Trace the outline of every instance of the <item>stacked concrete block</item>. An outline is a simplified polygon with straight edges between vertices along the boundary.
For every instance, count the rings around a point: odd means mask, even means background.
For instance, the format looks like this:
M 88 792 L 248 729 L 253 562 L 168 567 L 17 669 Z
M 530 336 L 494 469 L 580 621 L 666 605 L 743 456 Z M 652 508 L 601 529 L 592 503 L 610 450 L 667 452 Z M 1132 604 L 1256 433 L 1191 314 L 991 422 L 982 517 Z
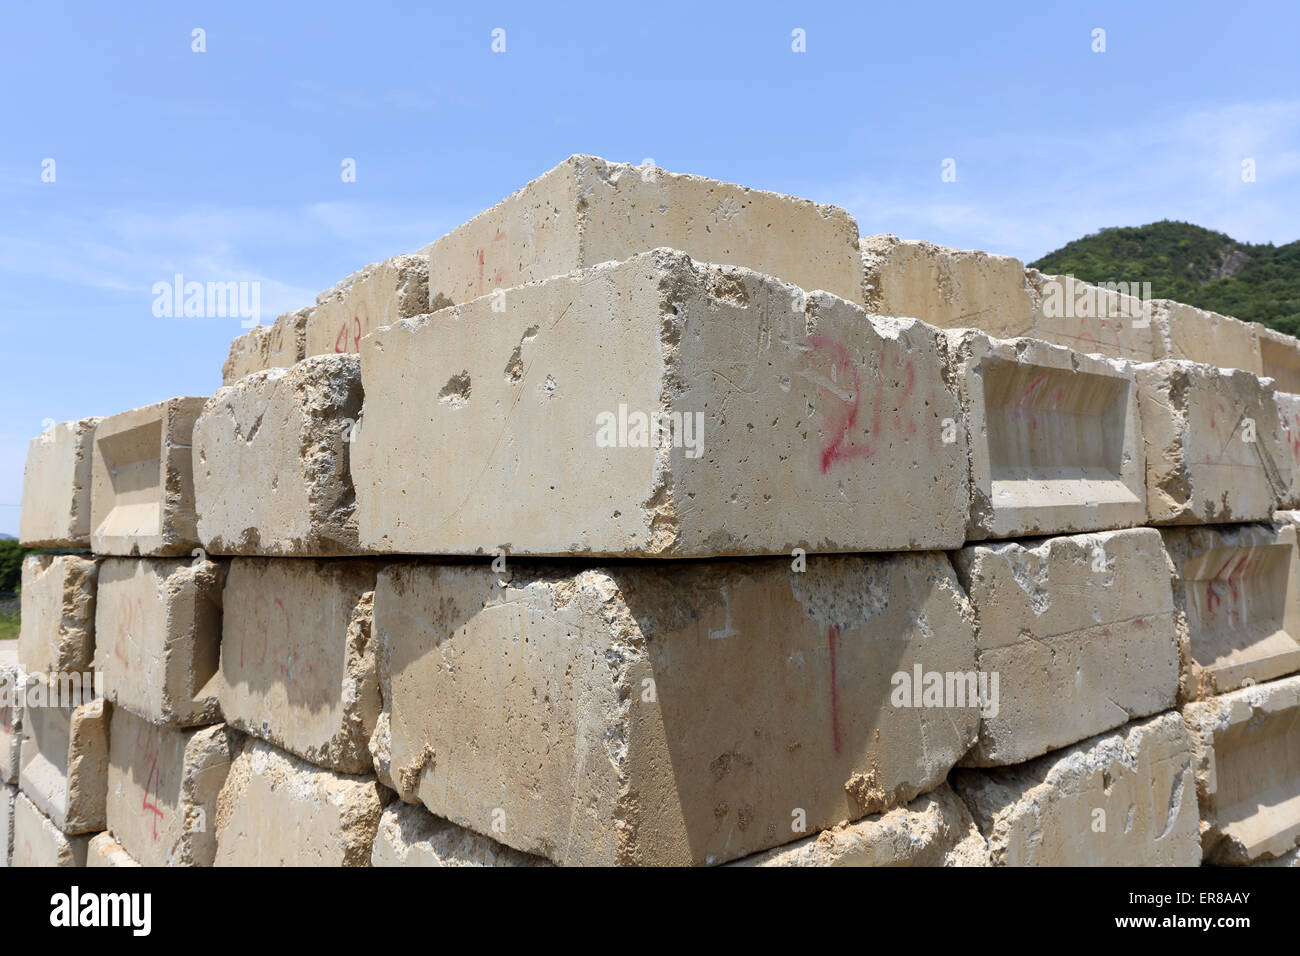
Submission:
M 86 867 L 139 867 L 141 864 L 134 860 L 114 839 L 110 832 L 104 831 L 91 838 L 88 844 Z
M 995 866 L 1195 866 L 1201 859 L 1192 747 L 1181 717 L 1173 712 L 1128 724 L 1116 732 L 1102 735 L 1011 768 L 957 771 L 952 781 L 988 842 L 991 861 Z
M 958 438 L 961 414 L 947 376 L 942 334 L 916 321 L 873 318 L 856 305 L 826 293 L 809 293 L 747 269 L 701 265 L 679 252 L 658 249 L 629 260 L 511 290 L 508 310 L 495 314 L 490 297 L 380 330 L 362 340 L 363 417 L 350 450 L 361 546 L 371 551 L 458 554 L 573 554 L 652 557 L 944 548 L 963 541 L 968 498 L 966 455 Z
M 287 368 L 306 357 L 306 333 L 308 320 L 312 312 L 312 308 L 304 308 L 297 311 L 283 314 L 270 326 L 258 326 L 232 341 L 229 356 L 223 366 L 223 385 L 231 385 L 248 374 L 273 368 Z
M 426 254 L 400 255 L 367 267 L 321 297 L 307 319 L 305 337 L 305 356 L 359 353 L 361 339 L 371 332 L 400 320 L 431 311 L 429 291 L 429 260 Z
M 485 836 L 433 816 L 422 805 L 394 802 L 383 811 L 374 843 L 371 863 L 377 867 L 528 867 L 553 865 L 544 858 L 520 853 Z
M 223 724 L 184 730 L 153 723 L 120 708 L 113 715 L 108 765 L 107 826 L 113 838 L 131 858 L 146 866 L 212 866 L 216 853 L 217 800 L 237 748 L 237 736 Z
M 1201 810 L 1201 838 L 1206 862 L 1233 865 L 1282 857 L 1300 847 L 1300 675 L 1276 681 L 1245 687 L 1211 699 L 1188 704 L 1182 711 L 1191 736 L 1197 792 Z
M 429 308 L 434 309 L 608 262 L 626 260 L 658 246 L 679 249 L 698 261 L 741 266 L 786 280 L 806 290 L 823 290 L 862 305 L 863 281 L 856 222 L 844 209 L 695 176 L 670 173 L 652 166 L 635 167 L 577 154 L 429 246 Z
M 194 428 L 194 487 L 200 515 L 196 529 L 205 549 L 216 554 L 261 554 L 289 556 L 342 554 L 357 550 L 356 503 L 348 464 L 353 429 L 362 407 L 360 362 L 356 356 L 316 356 L 287 369 L 254 373 L 221 390 L 207 403 Z
M 1283 520 L 1275 524 L 1262 524 L 1162 529 L 1164 540 L 1173 562 L 1172 586 L 1183 641 L 1181 697 L 1186 702 L 1300 671 L 1300 555 L 1297 551 L 1297 528 Z
M 972 766 L 1016 764 L 1175 706 L 1179 680 L 1179 646 L 1168 559 L 1157 530 L 1146 528 L 1038 540 L 971 545 L 955 555 L 955 565 L 975 612 L 977 670 L 997 677 L 996 694 L 982 710 L 979 739 L 963 762 Z
M 22 571 L 22 602 L 18 660 L 25 672 L 52 676 L 90 671 L 93 659 L 96 588 L 99 564 L 96 559 L 67 554 L 30 554 L 24 559 Z
M 1291 468 L 1272 382 L 1248 372 L 1178 360 L 1135 365 L 1144 439 L 1148 517 L 1151 524 L 1213 524 L 1267 520 L 1290 490 Z
M 1263 373 L 1259 337 L 1255 326 L 1237 319 L 1170 300 L 1157 299 L 1150 302 L 1157 360 L 1172 360 L 1214 365 L 1229 370 L 1239 370 L 1258 375 Z
M 19 531 L 20 544 L 29 547 L 62 548 L 83 548 L 88 545 L 91 531 L 91 501 L 92 455 L 95 430 L 101 419 L 88 418 L 52 426 L 31 441 L 25 465 Z
M 1142 438 L 1133 370 L 1126 364 L 1029 339 L 999 340 L 973 330 L 951 330 L 948 334 L 953 372 L 959 385 L 971 474 L 971 495 L 966 540 L 1115 529 L 1143 525 L 1146 517 Z
M 0 783 L 12 785 L 17 783 L 21 761 L 21 751 L 26 680 L 18 662 L 16 642 L 0 645 Z
M 436 815 L 560 864 L 713 864 L 744 856 L 902 804 L 938 786 L 976 739 L 980 707 L 966 681 L 976 668 L 970 607 L 945 556 L 932 554 L 816 558 L 802 574 L 786 560 L 734 563 L 634 564 L 579 571 L 563 567 L 516 567 L 505 587 L 487 566 L 396 566 L 379 574 L 374 617 L 386 716 L 371 741 L 377 765 L 405 801 L 418 799 Z M 950 692 L 931 695 L 934 680 Z
M 92 473 L 91 538 L 96 554 L 170 556 L 190 553 L 197 544 L 191 449 L 193 427 L 206 399 L 183 396 L 100 420 L 95 432 Z
M 1285 447 L 1284 457 L 1289 467 L 1289 482 L 1280 496 L 1280 506 L 1285 509 L 1300 508 L 1300 394 L 1278 391 L 1275 394 L 1282 440 Z
M 17 789 L 14 785 L 5 783 L 0 785 L 0 855 L 0 865 L 7 867 L 11 865 L 13 845 L 13 818 Z
M 20 789 L 55 827 L 69 835 L 94 833 L 105 829 L 105 802 L 107 791 L 110 711 L 101 698 L 73 707 L 52 705 L 28 708 L 19 777 Z
M 1028 336 L 1069 348 L 1084 354 L 1098 354 L 1108 358 L 1142 362 L 1152 361 L 1161 356 L 1156 346 L 1152 307 L 1146 299 L 1130 293 L 1141 291 L 1129 283 L 1099 286 L 1081 281 L 1070 275 L 1049 275 L 1030 268 L 1025 274 L 1031 289 L 1033 327 Z
M 20 791 L 14 797 L 11 867 L 85 867 L 90 835 L 66 835 Z
M 1257 323 L 1251 323 L 1258 340 L 1260 351 L 1262 376 L 1272 378 L 1279 392 L 1300 393 L 1300 342 L 1294 337 L 1277 331 Z

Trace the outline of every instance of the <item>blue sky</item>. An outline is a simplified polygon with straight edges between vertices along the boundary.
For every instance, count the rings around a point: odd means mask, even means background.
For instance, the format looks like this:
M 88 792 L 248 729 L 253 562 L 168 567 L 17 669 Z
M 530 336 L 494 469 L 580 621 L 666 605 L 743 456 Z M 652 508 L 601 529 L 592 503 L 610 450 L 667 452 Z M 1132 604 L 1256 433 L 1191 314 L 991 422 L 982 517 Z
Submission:
M 592 3 L 588 4 L 178 3 L 8 5 L 0 46 L 0 346 L 7 385 L 0 392 L 0 532 L 16 533 L 24 454 L 44 421 L 110 414 L 179 394 L 212 394 L 239 318 L 155 318 L 152 286 L 181 272 L 189 281 L 259 281 L 263 321 L 313 301 L 316 293 L 369 262 L 418 249 L 573 153 L 584 152 L 786 192 L 847 207 L 865 234 L 884 232 L 1033 259 L 1097 228 L 1173 218 L 1196 222 L 1246 241 L 1284 243 L 1300 237 L 1300 5 L 1294 2 L 1130 3 Z M 1257 182 L 1241 182 L 1241 160 L 1256 160 Z M 957 182 L 940 181 L 945 158 L 956 160 Z M 790 50 L 795 28 L 806 31 L 806 53 Z M 491 52 L 493 29 L 505 30 L 505 53 Z M 205 30 L 206 53 L 192 52 L 193 29 Z M 1106 52 L 1091 51 L 1095 28 L 1105 29 Z M 356 182 L 340 177 L 345 158 L 356 160 Z M 41 181 L 45 159 L 55 160 L 55 182 Z

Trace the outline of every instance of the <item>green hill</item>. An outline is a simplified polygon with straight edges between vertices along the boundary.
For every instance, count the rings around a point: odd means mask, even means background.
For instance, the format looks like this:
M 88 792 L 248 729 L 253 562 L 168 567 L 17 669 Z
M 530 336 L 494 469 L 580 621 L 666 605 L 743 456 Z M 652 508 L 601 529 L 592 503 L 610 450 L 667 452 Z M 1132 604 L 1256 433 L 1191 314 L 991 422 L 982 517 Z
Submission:
M 1028 265 L 1048 274 L 1070 274 L 1087 282 L 1151 281 L 1153 297 L 1172 299 L 1248 321 L 1256 321 L 1289 334 L 1300 335 L 1300 240 L 1281 246 L 1241 243 L 1226 235 L 1188 223 L 1164 221 L 1138 227 L 1113 227 L 1078 239 Z

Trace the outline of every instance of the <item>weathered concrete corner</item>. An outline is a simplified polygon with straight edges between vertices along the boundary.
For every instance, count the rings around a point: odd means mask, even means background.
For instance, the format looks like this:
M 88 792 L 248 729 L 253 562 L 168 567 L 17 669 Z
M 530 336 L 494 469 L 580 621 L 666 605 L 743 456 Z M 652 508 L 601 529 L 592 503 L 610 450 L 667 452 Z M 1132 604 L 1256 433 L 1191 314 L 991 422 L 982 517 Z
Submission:
M 343 284 L 324 296 L 307 320 L 304 349 L 307 356 L 359 353 L 361 339 L 373 331 L 403 319 L 430 312 L 428 256 L 423 254 L 405 254 L 366 267 Z
M 94 833 L 105 828 L 110 711 L 101 698 L 75 707 L 48 706 L 27 708 L 19 784 L 22 790 L 51 822 L 66 834 Z
M 80 673 L 90 671 L 94 654 L 94 627 L 98 561 L 73 555 L 31 554 L 23 560 L 22 579 L 22 622 L 18 645 L 18 658 L 25 672 L 50 675 Z
M 18 536 L 22 546 L 48 548 L 84 548 L 90 544 L 91 518 L 92 456 L 94 435 L 101 418 L 87 418 L 54 425 L 30 442 L 24 473 Z
M 1226 370 L 1235 369 L 1258 375 L 1263 373 L 1259 336 L 1253 324 L 1167 299 L 1151 300 L 1154 339 L 1156 348 L 1155 360 L 1172 360 L 1214 365 Z
M 69 836 L 65 834 L 38 809 L 21 791 L 14 798 L 11 867 L 85 867 L 90 835 Z
M 378 867 L 448 867 L 551 866 L 551 862 L 541 857 L 521 853 L 482 835 L 433 816 L 423 806 L 395 801 L 384 810 L 375 839 L 371 865 Z
M 110 831 L 104 831 L 94 836 L 89 840 L 87 854 L 86 867 L 139 867 L 141 864 L 134 860 L 116 841 Z

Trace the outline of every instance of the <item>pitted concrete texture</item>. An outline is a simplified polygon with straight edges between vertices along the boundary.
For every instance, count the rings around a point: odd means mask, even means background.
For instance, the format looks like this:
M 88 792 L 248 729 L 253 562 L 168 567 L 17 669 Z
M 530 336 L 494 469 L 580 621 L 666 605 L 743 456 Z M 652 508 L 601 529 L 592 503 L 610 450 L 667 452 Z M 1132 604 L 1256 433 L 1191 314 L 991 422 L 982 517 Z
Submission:
M 1207 524 L 1267 520 L 1289 491 L 1291 480 L 1290 452 L 1286 447 L 1272 382 L 1250 373 L 1187 362 L 1164 361 L 1135 365 L 1144 438 L 1148 513 L 1151 524 Z
M 21 632 L 18 643 L 18 658 L 25 672 L 50 675 L 87 672 L 92 664 L 94 652 L 94 623 L 98 561 L 73 555 L 30 554 L 23 560 Z
M 206 399 L 183 396 L 102 419 L 95 432 L 92 474 L 92 546 L 95 553 L 109 555 L 173 556 L 190 553 L 197 545 L 191 442 L 195 421 Z
M 1179 678 L 1178 636 L 1170 584 L 1170 566 L 1157 529 L 1131 529 L 1024 542 L 990 543 L 970 546 L 955 554 L 954 563 L 976 614 L 977 662 L 980 673 L 997 676 L 997 693 L 982 712 L 979 741 L 962 763 L 972 766 L 1017 764 L 1175 705 Z
M 515 567 L 505 587 L 488 566 L 392 566 L 379 574 L 375 620 L 385 712 L 370 743 L 377 762 L 407 802 L 419 798 L 434 814 L 560 864 L 717 864 L 900 805 L 938 786 L 977 737 L 978 706 L 955 680 L 948 696 L 944 679 L 974 671 L 972 613 L 944 554 L 883 556 L 816 557 L 799 573 L 788 559 L 712 563 L 630 564 L 590 570 L 543 566 Z
M 1025 273 L 1031 289 L 1033 327 L 1029 337 L 1068 347 L 1082 354 L 1097 354 L 1114 359 L 1148 362 L 1158 357 L 1152 318 L 1154 309 L 1139 296 L 1130 294 L 1128 284 L 1115 283 L 1115 288 L 1094 285 L 1077 280 L 1074 276 L 1044 274 L 1029 268 Z
M 971 480 L 968 540 L 1094 531 L 1143 525 L 1146 513 L 1141 433 L 1133 374 L 1129 365 L 1029 339 L 997 340 L 977 331 L 958 329 L 947 334 L 967 424 Z
M 1184 644 L 1180 699 L 1187 702 L 1300 671 L 1300 557 L 1296 549 L 1297 528 L 1284 520 L 1274 524 L 1162 529 L 1162 533 L 1173 562 L 1171 580 Z
M 1262 867 L 1300 868 L 1300 848 L 1298 848 L 1275 858 L 1261 859 L 1253 862 L 1248 865 Z
M 231 385 L 247 375 L 272 368 L 287 368 L 306 357 L 305 347 L 307 322 L 313 309 L 305 308 L 282 314 L 270 326 L 257 326 L 231 342 L 229 357 L 223 365 L 223 385 Z
M 91 837 L 88 846 L 86 867 L 140 867 L 139 863 L 132 858 L 114 839 L 112 834 L 108 830 Z
M 363 341 L 364 416 L 351 449 L 361 546 L 383 552 L 473 554 L 572 554 L 644 557 L 953 548 L 963 542 L 968 492 L 960 412 L 948 379 L 942 333 L 915 320 L 871 318 L 857 306 L 825 293 L 809 293 L 746 269 L 701 265 L 673 250 L 656 250 L 627 261 L 511 290 L 509 310 L 494 315 L 490 298 L 374 332 Z M 663 433 L 650 417 L 662 414 L 672 422 Z
M 20 677 L 23 673 L 18 665 L 17 641 L 0 643 L 0 783 L 17 784 L 19 774 L 25 692 L 25 683 L 20 686 Z
M 225 589 L 219 696 L 224 719 L 235 728 L 261 738 L 317 766 L 349 773 L 366 773 L 373 767 L 368 746 L 381 705 L 371 625 L 377 563 L 363 561 L 236 558 L 231 563 Z
M 389 805 L 382 814 L 372 854 L 372 865 L 378 867 L 483 867 L 552 866 L 545 858 L 521 853 L 492 839 L 433 816 L 422 805 L 396 802 Z
M 67 834 L 95 833 L 106 827 L 105 802 L 107 791 L 110 711 L 101 698 L 76 707 L 48 706 L 27 708 L 19 787 L 56 826 Z
M 1201 857 L 1191 749 L 1180 715 L 1172 712 L 1126 725 L 1118 732 L 1102 735 L 1015 767 L 958 771 L 953 778 L 954 787 L 967 804 L 989 845 L 994 866 L 1197 866 Z
M 1023 264 L 1014 258 L 977 251 L 948 248 L 924 241 L 904 240 L 887 233 L 863 238 L 859 241 L 865 275 L 865 304 L 869 312 L 881 315 L 914 317 L 940 328 L 978 328 L 1007 339 L 1032 333 L 1031 295 Z
M 1257 330 L 1253 325 L 1234 318 L 1170 300 L 1156 299 L 1151 301 L 1153 328 L 1157 360 L 1187 361 L 1218 366 L 1227 369 L 1236 369 L 1258 375 L 1262 373 L 1261 349 Z
M 11 865 L 13 846 L 13 816 L 16 797 L 18 792 L 16 787 L 10 784 L 0 784 L 0 866 L 7 867 Z
M 369 866 L 385 793 L 372 776 L 345 775 L 314 767 L 259 740 L 248 738 L 232 766 L 218 801 L 216 866 Z
M 197 531 L 205 549 L 216 554 L 257 554 L 291 557 L 346 554 L 357 549 L 355 500 L 349 466 L 352 430 L 362 405 L 360 361 L 356 356 L 315 356 L 287 369 L 276 369 L 247 376 L 232 386 L 223 387 L 207 404 L 194 429 L 194 482 L 199 514 Z
M 359 353 L 361 339 L 370 332 L 406 318 L 429 312 L 429 262 L 427 254 L 408 254 L 370 265 L 327 294 L 311 313 L 306 325 L 305 356 Z
M 215 687 L 208 685 L 218 670 L 222 600 L 226 570 L 223 563 L 166 559 L 108 559 L 100 567 L 96 621 L 96 668 L 103 673 L 104 693 L 112 702 L 150 721 L 184 727 L 215 723 L 220 719 Z
M 863 300 L 863 280 L 856 221 L 843 209 L 691 175 L 675 174 L 651 166 L 637 167 L 576 154 L 423 250 L 429 257 L 429 309 L 434 310 L 491 293 L 612 261 L 620 261 L 657 247 L 673 247 L 700 261 L 741 266 L 774 276 L 808 290 L 824 290 L 861 305 Z
M 988 846 L 964 804 L 945 783 L 932 792 L 918 797 L 906 806 L 867 817 L 855 823 L 822 831 L 817 835 L 736 861 L 733 866 L 788 867 L 882 867 L 989 866 Z
M 1210 699 L 1189 704 L 1182 710 L 1192 741 L 1201 818 L 1202 841 L 1206 863 L 1233 865 L 1280 857 L 1300 846 L 1300 675 L 1244 688 Z
M 178 730 L 151 723 L 119 708 L 112 719 L 108 780 L 107 825 L 115 838 L 133 859 L 146 866 L 211 866 L 216 853 L 217 799 L 238 746 L 238 736 L 223 723 L 193 730 Z M 293 819 L 283 819 L 281 825 L 291 829 Z
M 1285 446 L 1285 459 L 1289 466 L 1288 483 L 1279 497 L 1281 507 L 1287 509 L 1300 508 L 1300 394 L 1277 391 L 1275 394 L 1282 440 Z
M 1261 376 L 1275 379 L 1275 386 L 1280 393 L 1300 393 L 1300 341 L 1294 337 L 1272 329 L 1259 323 L 1250 323 L 1258 339 L 1261 357 Z
M 22 546 L 46 548 L 83 548 L 89 546 L 91 529 L 91 493 L 93 441 L 100 418 L 86 418 L 52 426 L 31 441 L 25 465 L 19 525 L 19 538 Z
M 13 847 L 10 865 L 16 867 L 85 867 L 90 835 L 68 836 L 60 830 L 20 791 L 14 798 L 13 825 Z

